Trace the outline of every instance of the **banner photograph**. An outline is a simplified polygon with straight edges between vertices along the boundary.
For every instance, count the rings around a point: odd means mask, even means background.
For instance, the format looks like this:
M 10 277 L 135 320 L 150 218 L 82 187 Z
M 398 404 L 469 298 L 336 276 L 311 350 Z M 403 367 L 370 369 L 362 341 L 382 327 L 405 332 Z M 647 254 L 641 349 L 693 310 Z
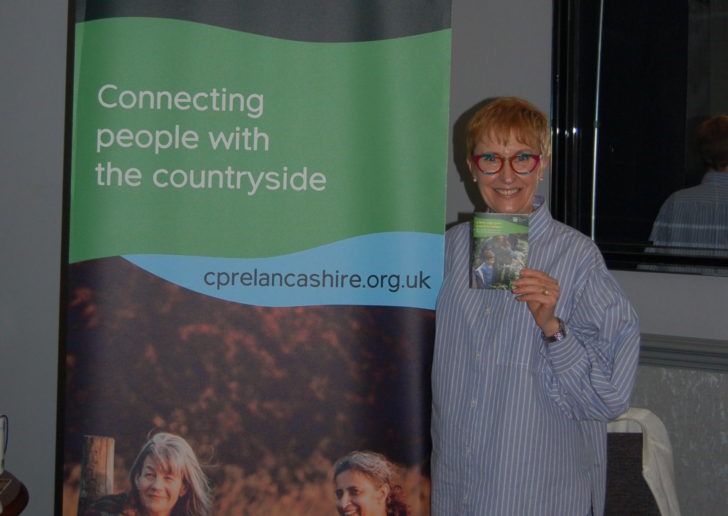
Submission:
M 430 385 L 435 301 L 442 281 L 450 82 L 450 1 L 263 2 L 135 1 L 86 0 L 75 3 L 70 150 L 64 353 L 62 452 L 58 467 L 64 516 L 146 513 L 185 515 L 284 515 L 368 514 L 429 515 Z

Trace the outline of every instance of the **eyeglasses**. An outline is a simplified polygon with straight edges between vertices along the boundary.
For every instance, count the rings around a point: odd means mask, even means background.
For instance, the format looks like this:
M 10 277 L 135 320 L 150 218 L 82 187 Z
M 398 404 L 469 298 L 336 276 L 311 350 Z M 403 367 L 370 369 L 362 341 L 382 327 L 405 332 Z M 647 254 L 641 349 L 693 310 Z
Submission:
M 505 161 L 510 162 L 511 167 L 518 175 L 527 175 L 533 172 L 537 167 L 540 161 L 541 155 L 537 154 L 523 153 L 508 157 L 501 156 L 497 154 L 489 153 L 472 156 L 472 160 L 482 174 L 493 175 L 501 171 Z

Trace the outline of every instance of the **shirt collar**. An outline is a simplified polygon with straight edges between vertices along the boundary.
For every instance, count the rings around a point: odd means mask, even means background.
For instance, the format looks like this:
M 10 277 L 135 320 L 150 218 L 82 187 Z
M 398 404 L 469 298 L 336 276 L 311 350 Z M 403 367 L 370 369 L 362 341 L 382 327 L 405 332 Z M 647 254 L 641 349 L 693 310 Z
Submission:
M 708 171 L 704 176 L 702 180 L 702 184 L 717 184 L 724 185 L 728 184 L 728 172 Z
M 545 203 L 541 203 L 539 206 L 534 205 L 534 211 L 529 216 L 529 240 L 532 238 L 539 238 L 547 229 L 553 220 Z

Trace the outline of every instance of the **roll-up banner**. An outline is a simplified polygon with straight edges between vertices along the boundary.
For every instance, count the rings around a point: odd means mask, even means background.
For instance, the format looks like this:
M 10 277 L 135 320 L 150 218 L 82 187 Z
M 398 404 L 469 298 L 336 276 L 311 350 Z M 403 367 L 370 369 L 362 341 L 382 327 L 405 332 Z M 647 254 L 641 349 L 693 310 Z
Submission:
M 322 0 L 314 1 L 90 0 L 75 2 L 69 184 L 62 388 L 62 439 L 57 482 L 63 514 L 279 515 L 375 514 L 385 504 L 392 514 L 429 515 L 429 378 L 434 330 L 434 306 L 442 275 L 450 67 L 450 0 Z M 379 465 L 393 473 L 384 481 L 361 463 Z

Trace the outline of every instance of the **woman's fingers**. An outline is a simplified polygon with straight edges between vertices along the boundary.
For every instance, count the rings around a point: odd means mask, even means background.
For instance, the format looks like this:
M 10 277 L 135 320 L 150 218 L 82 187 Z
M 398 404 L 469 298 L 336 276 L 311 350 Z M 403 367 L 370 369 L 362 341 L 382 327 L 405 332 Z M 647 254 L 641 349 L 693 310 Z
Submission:
M 544 272 L 531 269 L 523 269 L 519 279 L 513 281 L 514 288 L 513 293 L 520 297 L 525 295 L 534 296 L 530 299 L 536 300 L 537 295 L 543 302 L 553 301 L 554 303 L 558 300 L 560 293 L 560 288 L 557 280 L 549 276 Z

